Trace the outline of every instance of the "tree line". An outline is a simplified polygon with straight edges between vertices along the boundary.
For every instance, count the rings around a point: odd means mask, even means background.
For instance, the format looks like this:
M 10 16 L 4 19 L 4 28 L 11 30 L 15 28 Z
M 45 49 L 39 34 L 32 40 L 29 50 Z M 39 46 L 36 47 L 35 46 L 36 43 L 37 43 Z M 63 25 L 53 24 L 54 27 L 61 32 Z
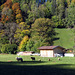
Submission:
M 53 45 L 53 41 L 55 40 L 54 37 L 56 34 L 56 33 L 54 29 L 55 28 L 73 28 L 75 24 L 75 0 L 2 0 L 0 4 L 0 52 L 3 53 L 15 53 L 19 51 L 33 51 L 37 52 L 38 51 L 37 48 L 41 46 L 46 46 L 46 45 L 48 46 Z

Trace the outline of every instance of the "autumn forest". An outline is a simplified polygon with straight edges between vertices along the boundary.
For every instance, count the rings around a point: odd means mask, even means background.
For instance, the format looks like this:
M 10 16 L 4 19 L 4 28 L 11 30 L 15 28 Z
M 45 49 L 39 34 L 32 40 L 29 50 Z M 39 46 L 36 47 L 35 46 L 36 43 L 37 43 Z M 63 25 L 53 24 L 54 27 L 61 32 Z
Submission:
M 10 54 L 15 53 L 21 51 L 33 51 L 38 52 L 37 48 L 41 46 L 48 46 L 53 45 L 54 42 L 52 41 L 57 40 L 53 37 L 58 33 L 55 32 L 55 28 L 74 28 L 75 22 L 75 0 L 0 0 L 0 53 L 12 53 Z

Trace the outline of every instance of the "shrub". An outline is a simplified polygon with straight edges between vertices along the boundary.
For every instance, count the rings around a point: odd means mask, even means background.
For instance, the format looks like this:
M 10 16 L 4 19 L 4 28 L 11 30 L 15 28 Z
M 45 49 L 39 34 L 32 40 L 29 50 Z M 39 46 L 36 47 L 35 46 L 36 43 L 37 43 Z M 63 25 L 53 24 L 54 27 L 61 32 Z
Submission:
M 17 51 L 17 45 L 15 44 L 4 44 L 6 45 L 2 45 L 1 51 L 2 53 L 6 53 L 15 54 Z
M 0 42 L 0 54 L 1 52 L 2 44 Z

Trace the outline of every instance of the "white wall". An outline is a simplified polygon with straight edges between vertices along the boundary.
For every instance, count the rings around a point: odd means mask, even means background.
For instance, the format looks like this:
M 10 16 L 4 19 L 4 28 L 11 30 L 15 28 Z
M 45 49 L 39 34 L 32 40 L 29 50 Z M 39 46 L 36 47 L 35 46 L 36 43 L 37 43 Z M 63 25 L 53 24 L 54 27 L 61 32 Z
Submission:
M 67 57 L 74 57 L 74 54 L 72 53 L 65 53 L 64 56 Z
M 40 50 L 40 53 L 42 57 L 53 57 L 53 50 Z

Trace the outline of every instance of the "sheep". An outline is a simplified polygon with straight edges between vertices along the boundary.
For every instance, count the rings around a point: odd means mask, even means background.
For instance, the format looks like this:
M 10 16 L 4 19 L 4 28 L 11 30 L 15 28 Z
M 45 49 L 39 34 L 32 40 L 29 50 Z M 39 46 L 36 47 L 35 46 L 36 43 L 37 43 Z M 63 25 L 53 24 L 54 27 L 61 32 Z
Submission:
M 60 58 L 57 59 L 60 60 Z
M 32 60 L 35 60 L 35 57 L 31 57 Z
M 41 61 L 41 59 L 38 59 L 38 61 Z
M 50 59 L 47 60 L 50 61 Z
M 23 62 L 23 59 L 20 57 L 16 57 L 16 60 L 19 61 Z

